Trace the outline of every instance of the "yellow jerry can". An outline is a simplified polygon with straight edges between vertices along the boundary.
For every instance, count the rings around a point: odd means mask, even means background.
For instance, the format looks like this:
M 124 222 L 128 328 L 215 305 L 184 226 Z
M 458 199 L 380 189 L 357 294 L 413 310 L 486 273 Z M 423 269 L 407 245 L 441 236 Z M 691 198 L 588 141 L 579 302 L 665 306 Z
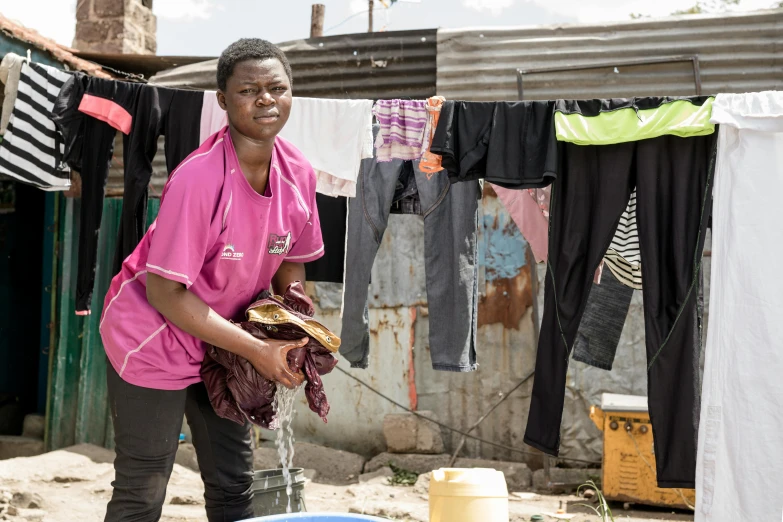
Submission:
M 689 509 L 695 505 L 695 489 L 662 489 L 657 487 L 653 436 L 646 397 L 614 394 L 602 394 L 601 407 L 591 406 L 590 417 L 603 434 L 603 462 L 602 491 L 607 500 L 612 500 L 656 506 Z
M 429 490 L 429 498 L 430 522 L 509 522 L 508 492 L 504 474 L 498 470 L 482 468 L 465 469 L 455 468 L 442 468 L 432 472 Z

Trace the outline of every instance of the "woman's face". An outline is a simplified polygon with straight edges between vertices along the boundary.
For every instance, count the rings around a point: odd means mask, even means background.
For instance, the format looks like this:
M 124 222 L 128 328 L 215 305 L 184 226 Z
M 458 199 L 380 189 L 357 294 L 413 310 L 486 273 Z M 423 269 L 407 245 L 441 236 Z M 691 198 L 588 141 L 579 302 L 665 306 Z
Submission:
M 283 65 L 276 59 L 267 59 L 263 60 L 248 60 L 236 63 L 232 75 L 228 78 L 225 91 L 218 91 L 218 100 L 222 108 L 227 111 L 229 121 L 233 127 L 243 135 L 257 141 L 266 141 L 274 139 L 288 120 L 292 102 L 291 85 Z

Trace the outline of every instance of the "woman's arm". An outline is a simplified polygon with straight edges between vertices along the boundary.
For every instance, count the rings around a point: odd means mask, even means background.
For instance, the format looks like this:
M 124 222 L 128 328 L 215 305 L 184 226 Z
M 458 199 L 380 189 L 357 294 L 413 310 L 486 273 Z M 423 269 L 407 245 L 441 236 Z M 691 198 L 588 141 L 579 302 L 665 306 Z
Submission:
M 290 284 L 296 281 L 300 281 L 304 287 L 306 277 L 305 268 L 303 263 L 296 263 L 283 261 L 273 278 L 272 283 L 275 294 L 279 295 L 283 295 Z
M 231 323 L 212 310 L 206 303 L 180 283 L 147 272 L 147 298 L 150 304 L 167 319 L 179 328 L 209 344 L 222 348 L 247 359 L 262 376 L 290 388 L 303 383 L 303 375 L 291 373 L 286 360 L 287 351 L 304 346 L 307 342 L 307 338 L 295 341 L 259 340 Z

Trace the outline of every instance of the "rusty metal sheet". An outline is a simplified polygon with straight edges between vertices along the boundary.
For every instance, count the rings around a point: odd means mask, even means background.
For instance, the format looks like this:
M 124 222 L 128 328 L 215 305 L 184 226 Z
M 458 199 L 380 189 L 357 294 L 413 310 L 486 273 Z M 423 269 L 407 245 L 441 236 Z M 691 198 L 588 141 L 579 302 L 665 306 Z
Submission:
M 325 389 L 331 408 L 326 424 L 309 410 L 304 394 L 298 395 L 297 412 L 293 425 L 295 434 L 298 440 L 318 443 L 371 457 L 386 450 L 382 432 L 384 416 L 388 413 L 400 413 L 398 408 L 335 369 L 323 379 Z M 415 396 L 412 401 L 410 384 L 412 348 L 411 340 L 415 318 L 410 308 L 370 309 L 371 354 L 368 369 L 351 369 L 348 363 L 341 359 L 340 366 L 398 402 L 409 407 L 415 407 Z M 340 331 L 339 310 L 317 310 L 317 318 L 333 331 Z

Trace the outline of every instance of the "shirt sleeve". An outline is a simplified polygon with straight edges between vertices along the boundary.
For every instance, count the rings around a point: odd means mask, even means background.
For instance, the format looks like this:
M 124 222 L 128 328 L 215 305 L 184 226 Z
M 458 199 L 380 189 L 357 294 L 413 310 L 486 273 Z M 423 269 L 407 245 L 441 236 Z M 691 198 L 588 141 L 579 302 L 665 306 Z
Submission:
M 179 282 L 189 288 L 196 280 L 200 272 L 211 244 L 211 219 L 215 212 L 216 196 L 216 188 L 210 180 L 200 179 L 197 173 L 184 170 L 177 173 L 169 182 L 162 196 L 160 209 L 156 220 L 146 267 L 147 271 L 167 279 Z
M 295 263 L 305 263 L 312 262 L 324 256 L 324 246 L 315 194 L 315 173 L 311 170 L 310 182 L 304 195 L 305 201 L 310 213 L 310 217 L 293 245 L 284 260 Z

